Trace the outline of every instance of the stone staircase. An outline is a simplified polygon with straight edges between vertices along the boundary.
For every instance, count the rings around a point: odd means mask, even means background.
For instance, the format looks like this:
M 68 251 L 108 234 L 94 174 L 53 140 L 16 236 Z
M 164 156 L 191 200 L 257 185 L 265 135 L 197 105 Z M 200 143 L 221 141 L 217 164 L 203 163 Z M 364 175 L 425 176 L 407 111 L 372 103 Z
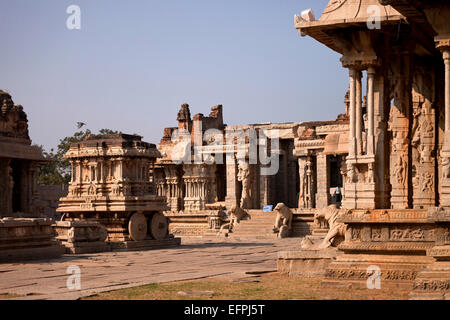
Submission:
M 247 220 L 243 220 L 233 228 L 232 232 L 227 235 L 231 239 L 273 239 L 277 238 L 276 234 L 272 230 L 276 217 L 276 212 L 264 212 L 261 210 L 249 210 L 249 214 L 251 215 L 251 219 Z

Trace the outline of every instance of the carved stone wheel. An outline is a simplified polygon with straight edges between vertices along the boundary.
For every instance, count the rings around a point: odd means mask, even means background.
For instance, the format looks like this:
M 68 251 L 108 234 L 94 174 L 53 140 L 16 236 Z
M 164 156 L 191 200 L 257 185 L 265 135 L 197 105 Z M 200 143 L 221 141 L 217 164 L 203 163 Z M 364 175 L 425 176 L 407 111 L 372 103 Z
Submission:
M 153 216 L 151 220 L 150 227 L 150 231 L 153 238 L 157 240 L 161 240 L 165 238 L 168 232 L 168 222 L 166 217 L 161 213 L 157 212 Z
M 145 239 L 147 234 L 147 222 L 145 217 L 143 213 L 138 212 L 133 214 L 129 220 L 128 227 L 129 234 L 132 240 L 136 241 L 140 241 Z

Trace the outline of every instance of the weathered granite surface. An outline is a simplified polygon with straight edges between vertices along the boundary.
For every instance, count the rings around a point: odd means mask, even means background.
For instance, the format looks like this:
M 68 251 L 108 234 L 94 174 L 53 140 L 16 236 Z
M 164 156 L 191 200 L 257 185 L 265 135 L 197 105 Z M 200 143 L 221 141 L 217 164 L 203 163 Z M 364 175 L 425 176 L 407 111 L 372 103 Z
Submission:
M 241 276 L 246 272 L 269 271 L 276 271 L 276 262 L 277 252 L 283 249 L 292 249 L 298 245 L 298 239 L 287 238 L 279 240 L 257 240 L 233 241 L 225 239 L 208 241 L 183 239 L 183 245 L 173 248 L 148 251 L 118 252 L 113 252 L 73 255 L 66 255 L 57 259 L 29 263 L 9 264 L 0 264 L 0 293 L 7 293 L 23 295 L 28 295 L 19 299 L 76 299 L 100 292 L 152 283 L 157 283 L 184 280 L 190 280 L 223 276 L 229 278 L 233 276 Z M 66 283 L 69 276 L 66 272 L 69 266 L 78 266 L 81 271 L 81 290 L 72 291 L 67 289 Z

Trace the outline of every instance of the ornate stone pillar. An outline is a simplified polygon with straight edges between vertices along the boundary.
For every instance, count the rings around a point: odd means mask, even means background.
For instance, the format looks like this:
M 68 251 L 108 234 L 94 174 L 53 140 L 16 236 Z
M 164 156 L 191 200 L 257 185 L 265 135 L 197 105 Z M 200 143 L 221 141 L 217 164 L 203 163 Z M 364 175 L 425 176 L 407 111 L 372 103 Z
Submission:
M 372 66 L 377 62 L 372 59 L 363 64 L 342 64 L 349 69 L 350 79 L 350 89 L 349 94 L 350 108 L 349 154 L 346 158 L 346 164 L 343 168 L 346 177 L 345 179 L 344 198 L 342 202 L 343 207 L 348 209 L 361 208 L 375 208 L 376 204 L 375 175 L 374 120 L 374 84 L 375 70 Z M 367 99 L 368 97 L 367 118 L 367 132 L 364 144 L 363 139 L 362 84 L 362 70 L 370 66 L 368 72 Z M 322 205 L 329 202 L 327 201 L 320 204 Z M 327 195 L 329 198 L 329 190 Z M 321 186 L 322 190 L 325 187 Z
M 80 179 L 82 179 L 81 174 L 82 176 L 81 165 L 81 161 L 79 160 L 75 160 L 76 169 L 75 170 L 76 179 L 75 180 L 77 184 L 80 184 L 82 180 Z
M 326 154 L 319 153 L 316 158 L 317 160 L 317 183 L 316 206 L 318 208 L 323 208 L 328 206 L 330 201 L 329 182 L 330 184 L 330 173 L 329 160 Z
M 392 134 L 391 148 L 390 167 L 391 199 L 391 208 L 396 209 L 404 209 L 409 208 L 409 201 L 410 197 L 409 188 L 411 164 L 410 163 L 410 137 L 409 139 L 410 123 L 409 119 L 411 104 L 411 96 L 410 59 L 409 52 L 399 48 L 403 51 L 397 51 L 393 59 L 392 65 L 394 74 L 392 81 L 393 85 L 393 89 L 394 105 L 391 107 L 389 123 Z
M 252 184 L 251 186 L 252 177 L 249 164 L 245 161 L 246 162 L 243 161 L 238 164 L 238 179 L 242 184 L 242 188 L 240 200 L 240 207 L 244 209 L 251 209 L 252 207 L 251 190 Z
M 444 207 L 450 207 L 450 39 L 441 39 L 437 41 L 437 48 L 441 50 L 443 57 L 445 69 L 445 80 L 444 84 L 445 98 L 445 105 L 444 109 L 445 117 L 445 123 L 444 144 L 440 153 L 441 158 L 442 172 L 442 177 L 440 181 L 441 185 L 440 205 Z
M 314 170 L 312 158 L 313 157 L 309 156 L 307 157 L 306 166 L 306 198 L 307 208 L 315 208 L 315 191 L 316 193 L 314 174 Z
M 446 135 L 450 134 L 450 47 L 445 47 L 442 50 L 445 68 L 445 129 Z
M 435 193 L 436 167 L 436 133 L 436 116 L 432 101 L 435 101 L 434 77 L 435 71 L 432 65 L 424 62 L 416 61 L 413 76 L 412 102 L 413 110 L 411 137 L 411 160 L 412 170 L 413 208 L 425 208 L 434 207 L 436 203 Z
M 356 98 L 355 108 L 356 106 L 355 117 L 355 121 L 356 121 L 355 125 L 356 147 L 356 151 L 357 155 L 362 155 L 363 151 L 362 132 L 362 123 L 363 119 L 362 114 L 362 86 L 361 81 L 362 75 L 361 71 L 357 70 L 355 73 L 356 77 L 356 92 L 355 94 Z
M 237 206 L 240 199 L 238 195 L 237 196 L 238 191 L 238 187 L 237 172 L 238 172 L 236 160 L 235 155 L 227 155 L 226 158 L 226 195 L 225 202 L 227 207 L 229 208 L 233 206 Z
M 266 175 L 262 176 L 261 174 L 260 179 L 260 207 L 271 204 L 270 184 L 270 180 L 271 176 Z M 269 166 L 265 166 L 261 165 L 260 168 L 267 167 Z
M 124 163 L 123 159 L 121 158 L 118 159 L 119 165 L 119 181 L 123 181 L 124 177 L 123 173 L 124 173 L 123 167 Z
M 375 67 L 369 67 L 367 71 L 367 98 L 368 124 L 367 145 L 366 143 L 367 149 L 367 155 L 373 156 L 375 151 L 374 148 L 374 87 Z
M 350 118 L 349 149 L 349 156 L 351 157 L 355 156 L 356 152 L 356 74 L 356 70 L 352 68 L 349 68 L 350 86 L 349 90 L 350 108 Z
M 178 166 L 174 165 L 166 165 L 164 168 L 166 185 L 168 186 L 167 203 L 172 211 L 178 211 L 182 209 L 182 200 L 180 196 L 181 194 L 180 190 L 181 188 L 181 178 L 178 172 Z
M 75 164 L 73 160 L 69 160 L 69 161 L 71 168 L 71 177 L 70 184 L 73 184 L 75 182 L 76 176 L 75 171 L 76 169 Z
M 298 159 L 299 171 L 299 194 L 298 207 L 301 208 L 307 208 L 307 199 L 306 195 L 307 187 L 306 163 L 306 157 L 299 157 Z

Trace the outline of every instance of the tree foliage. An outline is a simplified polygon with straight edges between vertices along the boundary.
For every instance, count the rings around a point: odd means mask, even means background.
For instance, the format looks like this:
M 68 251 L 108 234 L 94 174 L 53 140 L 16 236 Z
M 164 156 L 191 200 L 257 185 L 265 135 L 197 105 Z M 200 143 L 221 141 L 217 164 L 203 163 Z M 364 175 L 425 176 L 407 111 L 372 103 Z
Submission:
M 92 135 L 92 133 L 89 129 L 74 132 L 74 135 L 60 139 L 56 152 L 52 149 L 48 152 L 44 151 L 42 146 L 40 146 L 43 151 L 44 156 L 51 161 L 41 167 L 39 178 L 39 183 L 45 185 L 49 185 L 68 184 L 71 178 L 71 173 L 70 162 L 63 157 L 69 149 L 71 144 L 83 141 L 88 136 Z M 117 134 L 122 132 L 107 129 L 101 129 L 98 134 Z

